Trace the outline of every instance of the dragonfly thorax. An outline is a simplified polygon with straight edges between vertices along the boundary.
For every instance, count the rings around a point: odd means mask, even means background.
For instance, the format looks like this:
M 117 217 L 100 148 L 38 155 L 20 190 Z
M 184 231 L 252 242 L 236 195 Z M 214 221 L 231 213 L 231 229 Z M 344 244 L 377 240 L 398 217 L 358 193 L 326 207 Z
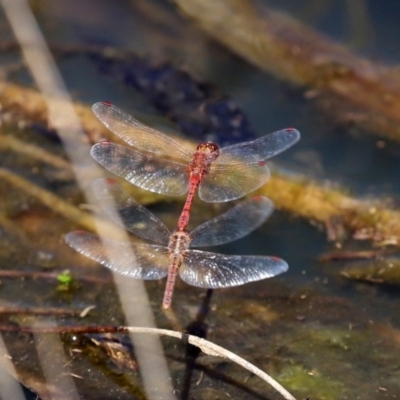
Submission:
M 179 255 L 183 255 L 188 249 L 191 242 L 191 238 L 189 232 L 185 231 L 175 231 L 171 234 L 168 246 L 169 252 L 170 254 Z
M 203 176 L 209 172 L 210 167 L 211 163 L 217 159 L 219 155 L 219 147 L 215 144 L 210 142 L 208 143 L 202 143 L 198 145 L 196 151 L 193 155 L 193 158 L 189 166 L 189 169 L 192 176 L 195 175 Z

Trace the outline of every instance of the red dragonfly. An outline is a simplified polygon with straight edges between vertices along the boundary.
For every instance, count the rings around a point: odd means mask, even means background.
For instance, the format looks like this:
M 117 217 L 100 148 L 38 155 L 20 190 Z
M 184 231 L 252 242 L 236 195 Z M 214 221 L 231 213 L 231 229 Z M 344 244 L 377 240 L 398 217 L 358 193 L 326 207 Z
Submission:
M 269 170 L 264 161 L 280 153 L 298 141 L 301 135 L 297 130 L 290 128 L 278 131 L 251 141 L 220 148 L 214 143 L 200 143 L 195 152 L 184 147 L 170 137 L 141 123 L 118 108 L 107 102 L 100 102 L 93 105 L 93 112 L 104 125 L 133 148 L 128 148 L 108 141 L 104 141 L 94 145 L 91 150 L 92 157 L 110 171 L 143 189 L 162 194 L 176 196 L 188 193 L 186 201 L 178 222 L 178 230 L 182 231 L 188 226 L 192 201 L 197 188 L 199 188 L 199 197 L 206 202 L 226 202 L 240 198 L 262 186 L 269 178 Z
M 272 277 L 287 271 L 289 265 L 280 258 L 269 256 L 239 255 L 226 255 L 193 249 L 190 247 L 197 247 L 221 245 L 244 237 L 265 222 L 273 210 L 273 203 L 265 197 L 257 196 L 243 201 L 225 213 L 200 225 L 191 232 L 177 230 L 171 233 L 159 219 L 144 207 L 136 203 L 117 182 L 111 179 L 101 179 L 94 182 L 94 190 L 101 204 L 103 200 L 112 198 L 124 228 L 136 235 L 160 244 L 125 243 L 109 240 L 102 242 L 98 236 L 89 232 L 77 231 L 68 233 L 65 238 L 67 244 L 82 254 L 98 262 L 107 268 L 132 278 L 150 280 L 159 279 L 168 276 L 162 305 L 164 309 L 170 308 L 177 272 L 187 284 L 203 288 L 224 288 L 241 285 L 250 282 Z M 133 252 L 135 261 L 129 256 Z M 128 247 L 132 252 L 126 252 Z

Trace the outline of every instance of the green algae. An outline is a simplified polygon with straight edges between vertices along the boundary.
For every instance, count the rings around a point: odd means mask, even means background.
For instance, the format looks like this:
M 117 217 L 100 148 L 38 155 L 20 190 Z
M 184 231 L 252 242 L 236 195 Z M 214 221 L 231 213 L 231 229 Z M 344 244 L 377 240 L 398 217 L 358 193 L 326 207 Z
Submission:
M 308 369 L 302 365 L 298 364 L 289 365 L 289 364 L 283 367 L 280 373 L 276 378 L 285 387 L 289 388 L 305 397 L 315 400 L 336 400 L 343 396 L 343 392 L 344 388 L 342 383 L 331 377 L 329 377 L 320 372 L 316 369 Z

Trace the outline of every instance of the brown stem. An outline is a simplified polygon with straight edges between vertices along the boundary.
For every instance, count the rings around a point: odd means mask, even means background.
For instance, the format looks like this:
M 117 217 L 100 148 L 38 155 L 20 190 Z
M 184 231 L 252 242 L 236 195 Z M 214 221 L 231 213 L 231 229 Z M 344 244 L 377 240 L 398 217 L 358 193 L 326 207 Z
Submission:
M 180 9 L 199 24 L 208 34 L 251 63 L 281 79 L 311 88 L 310 97 L 318 98 L 321 94 L 329 95 L 326 107 L 332 113 L 332 99 L 350 121 L 373 133 L 377 132 L 391 139 L 400 141 L 400 75 L 394 70 L 382 64 L 355 56 L 345 47 L 316 32 L 287 15 L 267 8 L 257 9 L 256 2 L 237 0 L 174 0 Z M 321 103 L 327 100 L 322 95 Z
M 5 151 L 11 151 L 27 156 L 32 159 L 38 161 L 48 164 L 56 168 L 64 169 L 71 172 L 71 165 L 68 161 L 49 152 L 33 144 L 30 144 L 21 140 L 10 135 L 1 135 L 0 146 L 0 150 Z

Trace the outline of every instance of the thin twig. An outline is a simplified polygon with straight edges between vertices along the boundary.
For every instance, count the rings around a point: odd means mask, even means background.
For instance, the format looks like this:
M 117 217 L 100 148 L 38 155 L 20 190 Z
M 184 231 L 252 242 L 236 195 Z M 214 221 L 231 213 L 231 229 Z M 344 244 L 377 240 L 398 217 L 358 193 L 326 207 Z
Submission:
M 77 207 L 66 202 L 59 197 L 12 172 L 2 168 L 0 168 L 0 179 L 4 180 L 36 199 L 40 202 L 59 214 L 72 221 L 89 230 L 94 231 L 96 226 L 94 217 L 90 214 L 81 211 Z M 112 229 L 113 225 L 99 219 L 98 223 L 103 224 L 105 229 Z
M 54 326 L 48 327 L 44 326 L 26 327 L 20 327 L 8 325 L 0 325 L 0 331 L 16 331 L 34 333 L 65 333 L 69 334 L 94 333 L 142 333 L 156 335 L 164 335 L 186 341 L 190 344 L 199 348 L 206 354 L 219 357 L 226 358 L 239 365 L 256 375 L 266 382 L 281 394 L 285 400 L 297 400 L 287 390 L 269 375 L 241 357 L 230 351 L 205 339 L 179 332 L 170 330 L 154 328 L 139 327 L 111 326 L 65 326 Z

